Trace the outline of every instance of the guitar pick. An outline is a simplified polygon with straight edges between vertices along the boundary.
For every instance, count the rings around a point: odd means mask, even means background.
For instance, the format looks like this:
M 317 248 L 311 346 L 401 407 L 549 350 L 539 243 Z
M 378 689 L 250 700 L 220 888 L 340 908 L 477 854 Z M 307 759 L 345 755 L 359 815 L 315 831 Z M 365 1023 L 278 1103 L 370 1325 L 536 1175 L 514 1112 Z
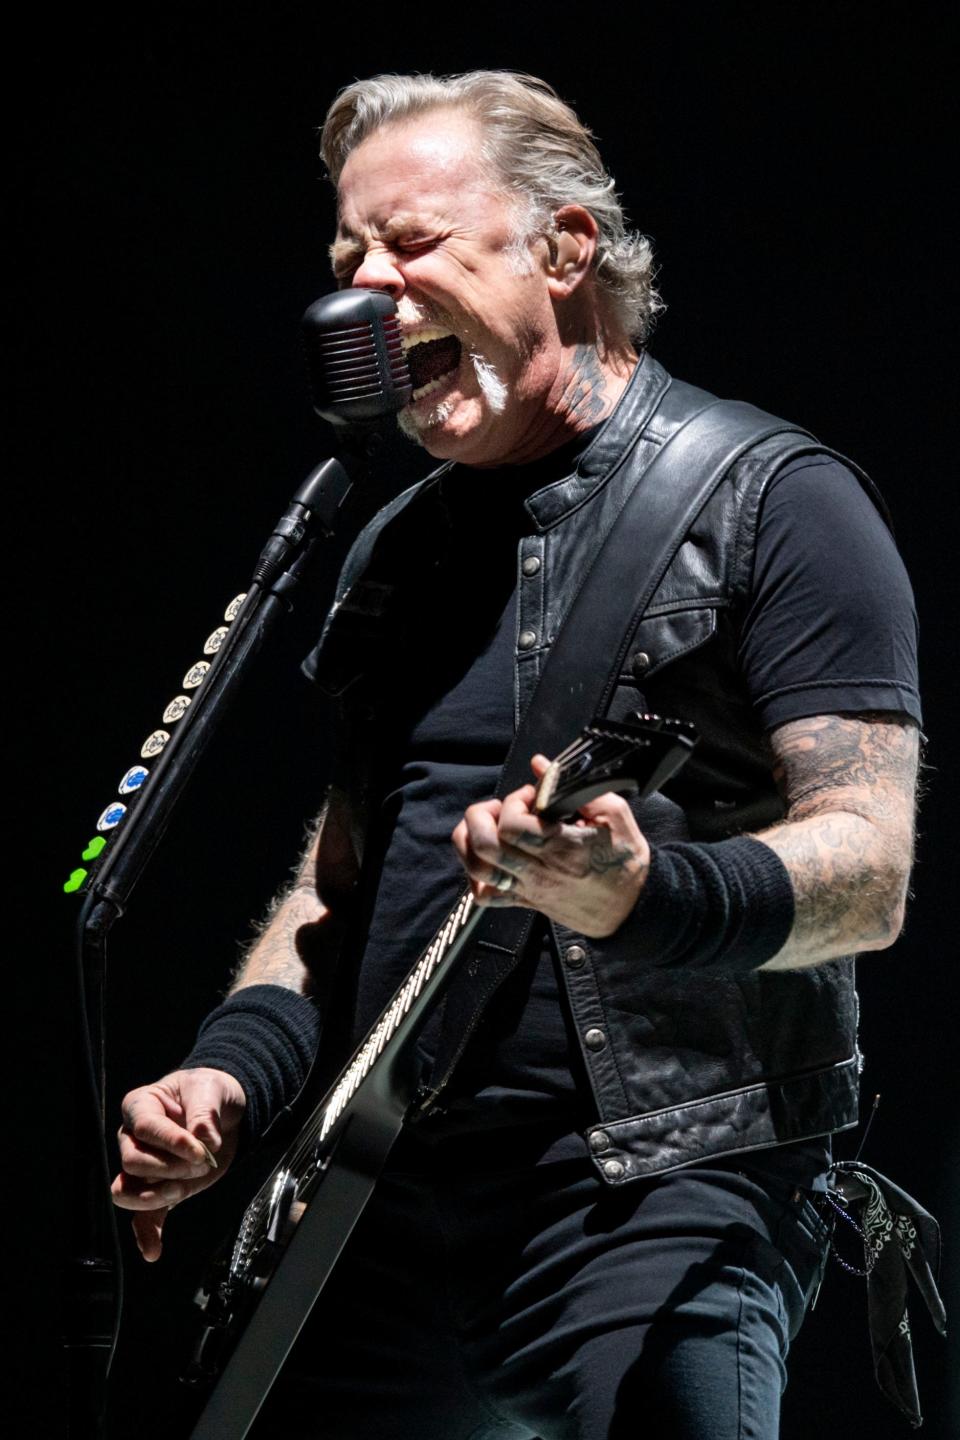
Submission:
M 162 715 L 162 719 L 165 724 L 173 724 L 181 718 L 191 703 L 192 697 L 181 695 L 174 698 L 167 706 Z
M 242 592 L 231 601 L 224 613 L 224 619 L 229 623 L 235 619 L 246 597 L 246 592 Z
M 147 759 L 154 757 L 161 752 L 170 739 L 169 731 L 161 730 L 156 730 L 145 740 L 140 753 L 142 758 Z
M 127 807 L 119 802 L 114 802 L 105 809 L 97 822 L 96 827 L 98 831 L 104 831 L 114 828 L 122 819 L 126 813 Z
M 67 881 L 63 886 L 64 893 L 73 893 L 80 889 L 88 873 L 84 868 L 79 868 L 72 871 Z
M 126 772 L 119 785 L 118 790 L 119 794 L 128 794 L 137 790 L 141 787 L 148 776 L 149 772 L 143 765 L 135 765 Z
M 105 847 L 107 842 L 104 836 L 98 835 L 90 840 L 87 846 L 83 851 L 81 855 L 82 859 L 89 861 L 96 859 L 101 853 Z
M 204 654 L 212 655 L 218 652 L 227 633 L 227 626 L 221 626 L 214 630 L 207 639 L 204 644 L 203 649 Z
M 202 661 L 194 664 L 188 671 L 183 679 L 182 684 L 185 689 L 194 689 L 200 685 L 210 667 L 209 661 Z

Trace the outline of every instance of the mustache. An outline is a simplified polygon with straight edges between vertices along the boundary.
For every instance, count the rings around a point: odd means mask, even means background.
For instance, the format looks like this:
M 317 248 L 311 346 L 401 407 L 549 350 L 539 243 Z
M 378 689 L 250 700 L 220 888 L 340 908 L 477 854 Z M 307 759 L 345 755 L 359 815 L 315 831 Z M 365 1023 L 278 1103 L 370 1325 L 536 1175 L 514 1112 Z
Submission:
M 405 295 L 397 301 L 397 313 L 401 327 L 405 330 L 431 325 L 453 331 L 450 318 L 439 307 L 422 305 Z

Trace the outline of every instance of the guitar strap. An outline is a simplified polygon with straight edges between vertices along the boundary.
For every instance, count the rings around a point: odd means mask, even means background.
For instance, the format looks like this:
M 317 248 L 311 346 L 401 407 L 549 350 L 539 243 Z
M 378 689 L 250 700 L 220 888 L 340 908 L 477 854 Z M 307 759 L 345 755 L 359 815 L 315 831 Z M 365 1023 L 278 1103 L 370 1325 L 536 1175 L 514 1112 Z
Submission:
M 693 523 L 739 457 L 760 442 L 780 434 L 797 437 L 777 458 L 777 467 L 803 453 L 823 450 L 809 434 L 744 402 L 718 400 L 684 382 L 672 381 L 657 408 L 658 423 L 667 422 L 668 437 L 628 494 L 585 575 L 549 653 L 532 698 L 520 721 L 496 790 L 501 798 L 529 781 L 532 754 L 556 755 L 591 719 L 606 712 L 635 631 L 670 564 Z M 438 1048 L 430 1077 L 419 1093 L 419 1112 L 429 1109 L 448 1082 L 493 993 L 517 965 L 533 925 L 534 912 L 518 907 L 488 910 L 479 927 L 468 958 L 446 989 Z M 630 461 L 633 444 L 619 460 L 618 469 Z M 610 644 L 597 645 L 601 631 Z

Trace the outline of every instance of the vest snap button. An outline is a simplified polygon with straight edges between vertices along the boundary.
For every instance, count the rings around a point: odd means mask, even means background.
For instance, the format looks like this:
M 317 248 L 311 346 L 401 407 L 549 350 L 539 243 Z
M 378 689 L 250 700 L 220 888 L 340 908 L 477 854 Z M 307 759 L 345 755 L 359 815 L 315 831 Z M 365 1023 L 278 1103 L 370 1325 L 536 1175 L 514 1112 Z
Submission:
M 608 1134 L 600 1128 L 591 1132 L 589 1136 L 589 1144 L 592 1151 L 597 1152 L 601 1152 L 610 1147 L 610 1140 Z
M 594 1027 L 587 1030 L 584 1036 L 584 1041 L 587 1047 L 593 1051 L 600 1051 L 606 1046 L 607 1040 L 605 1032 L 599 1028 Z
M 534 647 L 537 641 L 537 636 L 535 631 L 531 630 L 525 630 L 520 632 L 518 639 L 519 648 L 523 650 L 528 650 Z
M 523 559 L 521 568 L 524 576 L 530 577 L 538 573 L 541 566 L 541 562 L 539 557 L 534 555 L 529 555 Z
M 565 949 L 564 954 L 564 960 L 567 966 L 572 969 L 577 969 L 582 967 L 586 959 L 586 952 L 583 946 L 576 944 L 572 944 Z
M 602 1168 L 605 1177 L 613 1181 L 621 1179 L 625 1174 L 625 1166 L 619 1161 L 610 1159 L 604 1162 Z
M 649 654 L 644 651 L 637 651 L 631 658 L 631 667 L 634 677 L 638 679 L 645 675 L 649 668 L 651 663 Z

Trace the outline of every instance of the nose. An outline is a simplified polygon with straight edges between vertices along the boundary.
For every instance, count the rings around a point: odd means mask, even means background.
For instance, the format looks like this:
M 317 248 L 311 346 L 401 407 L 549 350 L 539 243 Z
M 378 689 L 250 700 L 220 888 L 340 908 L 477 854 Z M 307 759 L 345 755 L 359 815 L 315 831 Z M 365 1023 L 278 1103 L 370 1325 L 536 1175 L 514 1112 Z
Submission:
M 402 275 L 389 251 L 381 247 L 373 247 L 366 252 L 362 262 L 353 275 L 350 282 L 353 287 L 374 289 L 387 292 L 396 302 L 405 291 L 405 283 Z

